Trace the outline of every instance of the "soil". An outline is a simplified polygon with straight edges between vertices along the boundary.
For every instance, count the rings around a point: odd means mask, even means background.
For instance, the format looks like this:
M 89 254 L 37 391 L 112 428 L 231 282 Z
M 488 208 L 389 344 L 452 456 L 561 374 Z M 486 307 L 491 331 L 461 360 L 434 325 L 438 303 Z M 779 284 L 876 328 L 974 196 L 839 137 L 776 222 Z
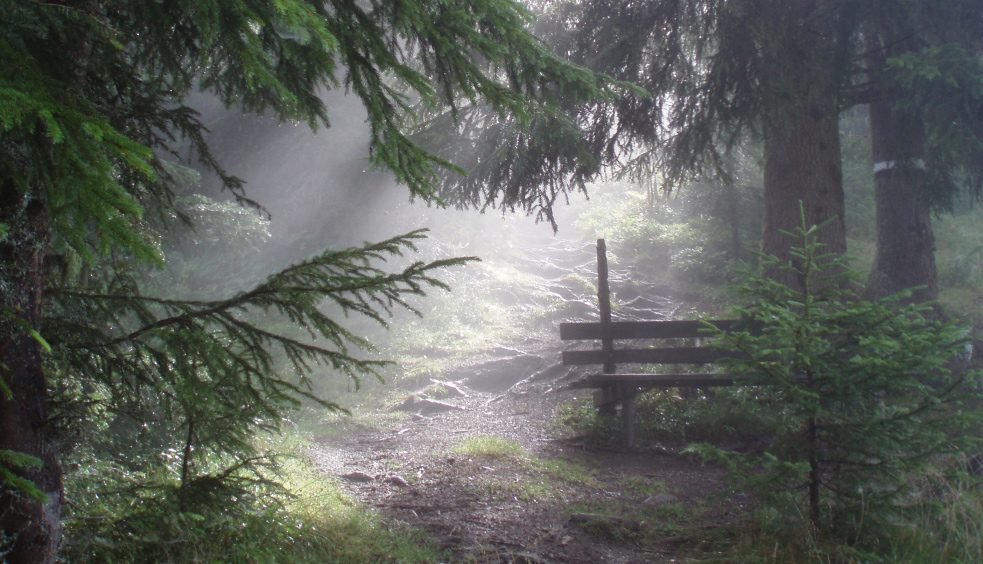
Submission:
M 721 469 L 705 466 L 675 445 L 627 451 L 616 444 L 598 444 L 573 435 L 559 423 L 565 404 L 588 398 L 590 393 L 566 388 L 570 373 L 553 360 L 530 377 L 515 382 L 500 379 L 508 370 L 490 371 L 488 366 L 508 367 L 516 358 L 487 363 L 455 374 L 457 383 L 429 401 L 420 395 L 400 406 L 409 414 L 405 419 L 392 418 L 373 427 L 318 439 L 310 455 L 325 473 L 338 477 L 342 487 L 358 502 L 376 509 L 387 523 L 420 528 L 457 562 L 570 563 L 625 563 L 679 562 L 718 530 L 737 520 L 741 499 L 718 499 L 710 494 L 720 490 Z M 485 375 L 480 386 L 474 374 Z

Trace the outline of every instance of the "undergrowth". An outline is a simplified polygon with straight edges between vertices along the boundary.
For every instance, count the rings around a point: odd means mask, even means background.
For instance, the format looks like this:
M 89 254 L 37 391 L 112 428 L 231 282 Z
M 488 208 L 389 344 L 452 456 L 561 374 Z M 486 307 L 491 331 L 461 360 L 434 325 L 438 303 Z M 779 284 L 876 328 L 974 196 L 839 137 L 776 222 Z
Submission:
M 275 562 L 388 563 L 414 563 L 437 562 L 447 558 L 419 531 L 384 523 L 369 510 L 356 504 L 302 459 L 292 458 L 284 460 L 279 470 L 269 481 L 252 483 L 237 491 L 222 487 L 218 481 L 200 484 L 194 492 L 168 483 L 165 476 L 139 476 L 140 487 L 134 489 L 134 473 L 118 463 L 88 464 L 71 474 L 67 485 L 70 499 L 75 499 L 65 520 L 67 538 L 60 556 L 64 562 L 243 562 L 256 563 Z M 143 485 L 157 483 L 156 487 Z
M 749 519 L 737 526 L 719 531 L 706 538 L 688 555 L 700 562 L 746 564 L 810 563 L 849 564 L 938 563 L 971 564 L 983 562 L 983 498 L 980 494 L 980 478 L 966 475 L 965 469 L 967 462 L 964 456 L 939 460 L 929 471 L 910 478 L 916 501 L 892 522 L 868 522 L 855 535 L 817 537 L 807 524 L 808 516 L 792 521 L 783 518 L 780 511 L 759 510 Z
M 710 346 L 739 353 L 721 362 L 729 373 L 751 374 L 754 388 L 679 394 L 672 390 L 649 393 L 638 403 L 638 435 L 648 440 L 703 441 L 686 449 L 726 469 L 731 492 L 752 494 L 752 520 L 700 545 L 701 560 L 731 562 L 979 562 L 983 516 L 978 478 L 969 476 L 966 456 L 979 447 L 978 372 L 956 368 L 966 329 L 958 324 L 927 321 L 922 315 L 932 304 L 904 305 L 905 294 L 871 302 L 859 298 L 863 289 L 842 258 L 824 254 L 815 234 L 824 227 L 806 226 L 805 219 L 792 235 L 802 244 L 792 248 L 793 261 L 761 255 L 762 265 L 786 276 L 789 284 L 748 271 L 746 284 L 735 288 L 745 304 L 734 311 L 749 329 L 723 334 Z M 566 422 L 597 439 L 617 428 L 610 416 L 585 417 L 583 405 L 567 409 Z M 734 436 L 747 441 L 736 449 L 719 441 Z
M 758 438 L 765 439 L 783 424 L 782 414 L 755 408 L 756 389 L 748 387 L 736 387 L 701 390 L 689 390 L 672 388 L 664 390 L 652 390 L 638 396 L 636 403 L 636 443 L 641 446 L 667 444 L 684 445 L 694 442 L 725 442 Z M 561 406 L 560 420 L 568 429 L 592 442 L 617 444 L 620 440 L 621 428 L 620 416 L 599 414 L 589 398 Z
M 512 499 L 526 501 L 556 501 L 563 498 L 565 488 L 571 484 L 596 485 L 596 472 L 580 464 L 562 459 L 542 458 L 532 455 L 516 442 L 498 437 L 486 435 L 477 435 L 464 438 L 451 449 L 454 454 L 469 457 L 468 462 L 479 465 L 482 472 L 489 472 L 481 479 L 474 483 L 483 497 L 494 499 Z

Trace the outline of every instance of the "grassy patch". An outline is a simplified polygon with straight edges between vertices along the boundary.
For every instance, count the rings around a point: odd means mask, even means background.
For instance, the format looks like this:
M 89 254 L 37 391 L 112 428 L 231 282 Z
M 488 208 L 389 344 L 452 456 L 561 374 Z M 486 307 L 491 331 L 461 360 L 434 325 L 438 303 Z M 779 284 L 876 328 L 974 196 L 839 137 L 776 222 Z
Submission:
M 668 491 L 666 484 L 663 480 L 655 480 L 642 476 L 630 475 L 619 479 L 616 483 L 619 487 L 642 494 L 647 494 L 649 495 Z
M 478 458 L 480 463 L 495 464 L 495 470 L 475 474 L 471 477 L 481 477 L 478 486 L 486 496 L 499 500 L 543 501 L 563 499 L 563 487 L 570 484 L 592 484 L 596 482 L 595 473 L 582 465 L 563 460 L 542 458 L 531 455 L 516 442 L 493 436 L 480 435 L 464 438 L 451 449 L 455 454 Z
M 610 542 L 629 542 L 643 546 L 658 542 L 667 537 L 684 535 L 689 536 L 691 523 L 702 514 L 702 508 L 690 509 L 680 504 L 670 504 L 652 508 L 631 508 L 618 499 L 600 500 L 596 499 L 572 504 L 565 509 L 571 514 L 578 513 L 602 516 L 597 519 L 591 519 L 579 524 L 581 528 L 596 538 Z M 623 524 L 620 519 L 638 524 L 632 527 Z M 602 517 L 614 518 L 609 520 Z
M 912 495 L 918 502 L 894 516 L 893 520 L 869 520 L 852 536 L 829 534 L 817 537 L 804 515 L 795 520 L 784 518 L 775 510 L 760 510 L 749 519 L 732 527 L 719 530 L 702 538 L 701 544 L 689 555 L 701 562 L 754 564 L 794 562 L 851 563 L 960 563 L 967 564 L 983 562 L 983 498 L 980 494 L 981 480 L 964 474 L 965 459 L 954 457 L 940 462 L 938 467 L 924 474 L 911 477 Z
M 479 435 L 465 438 L 451 449 L 454 453 L 475 456 L 502 457 L 508 457 L 518 466 L 527 470 L 546 475 L 561 481 L 591 484 L 595 482 L 595 476 L 596 472 L 580 464 L 560 459 L 536 457 L 530 454 L 517 443 L 510 440 L 488 435 Z
M 211 488 L 212 495 L 189 501 L 180 488 L 164 483 L 150 492 L 125 490 L 119 486 L 130 482 L 132 470 L 107 463 L 82 465 L 69 475 L 68 491 L 74 499 L 86 501 L 85 505 L 72 505 L 65 517 L 66 539 L 61 556 L 68 562 L 324 562 L 357 564 L 384 563 L 430 563 L 447 559 L 422 532 L 381 522 L 375 513 L 355 503 L 300 458 L 284 459 L 276 476 L 284 482 L 280 486 L 258 483 L 231 498 L 220 496 L 221 489 Z M 165 479 L 161 476 L 145 477 L 144 484 Z
M 524 456 L 525 452 L 519 444 L 509 440 L 498 437 L 485 435 L 466 437 L 452 448 L 452 452 L 458 454 L 474 456 L 499 457 L 507 456 L 520 457 Z

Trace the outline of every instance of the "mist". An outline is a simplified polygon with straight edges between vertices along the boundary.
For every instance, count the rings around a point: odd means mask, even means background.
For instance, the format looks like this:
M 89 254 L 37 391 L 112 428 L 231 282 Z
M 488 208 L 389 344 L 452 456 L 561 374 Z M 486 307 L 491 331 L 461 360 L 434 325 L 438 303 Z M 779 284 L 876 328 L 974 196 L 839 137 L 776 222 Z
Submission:
M 570 564 L 770 560 L 983 561 L 980 431 L 983 331 L 983 210 L 971 205 L 983 190 L 982 16 L 974 3 L 741 2 L 345 1 L 91 2 L 7 2 L 0 9 L 0 124 L 0 560 L 7 562 L 272 562 Z

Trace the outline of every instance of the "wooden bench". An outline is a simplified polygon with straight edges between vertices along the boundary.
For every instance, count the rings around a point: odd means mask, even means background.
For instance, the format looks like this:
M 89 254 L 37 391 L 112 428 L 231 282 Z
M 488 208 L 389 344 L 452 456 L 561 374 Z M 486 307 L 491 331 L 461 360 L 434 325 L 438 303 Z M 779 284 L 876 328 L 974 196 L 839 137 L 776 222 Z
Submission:
M 704 321 L 612 322 L 608 283 L 605 241 L 599 238 L 597 251 L 598 261 L 598 290 L 600 322 L 576 323 L 560 323 L 560 340 L 569 341 L 590 340 L 600 341 L 601 349 L 564 351 L 562 356 L 564 365 L 603 365 L 603 372 L 589 374 L 571 384 L 572 388 L 596 388 L 595 404 L 600 410 L 613 413 L 620 403 L 622 418 L 622 439 L 627 449 L 635 446 L 634 426 L 635 399 L 642 389 L 685 387 L 699 388 L 730 385 L 751 377 L 701 373 L 663 373 L 657 374 L 617 373 L 617 365 L 625 364 L 706 365 L 734 355 L 723 351 L 699 346 L 707 336 Z M 654 348 L 650 342 L 643 348 L 637 345 L 631 348 L 615 348 L 615 340 L 686 340 L 684 345 L 663 344 Z M 736 329 L 738 320 L 716 320 L 709 323 L 724 331 Z

